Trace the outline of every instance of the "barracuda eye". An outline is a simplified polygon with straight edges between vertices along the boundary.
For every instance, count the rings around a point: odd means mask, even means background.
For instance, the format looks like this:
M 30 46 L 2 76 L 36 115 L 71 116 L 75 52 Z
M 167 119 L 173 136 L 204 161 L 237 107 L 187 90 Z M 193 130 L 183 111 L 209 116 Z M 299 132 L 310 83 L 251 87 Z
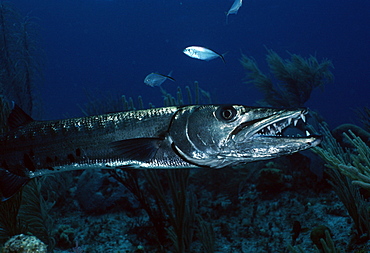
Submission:
M 215 113 L 216 117 L 220 120 L 229 122 L 234 120 L 236 117 L 237 113 L 236 109 L 232 106 L 220 106 Z

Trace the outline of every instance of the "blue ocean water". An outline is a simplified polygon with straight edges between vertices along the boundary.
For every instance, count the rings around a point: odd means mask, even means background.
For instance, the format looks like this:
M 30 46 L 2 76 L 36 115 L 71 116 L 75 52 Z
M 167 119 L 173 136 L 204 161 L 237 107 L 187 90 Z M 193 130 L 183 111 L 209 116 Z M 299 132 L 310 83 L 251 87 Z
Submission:
M 78 116 L 83 115 L 77 105 L 87 103 L 86 90 L 102 96 L 108 93 L 135 97 L 142 95 L 145 103 L 152 102 L 158 106 L 163 104 L 159 88 L 151 88 L 143 83 L 145 76 L 152 72 L 167 74 L 172 71 L 177 83 L 165 82 L 162 87 L 174 93 L 177 86 L 184 87 L 198 81 L 201 87 L 210 92 L 215 103 L 236 103 L 252 105 L 263 96 L 252 86 L 244 83 L 244 71 L 239 61 L 242 53 L 255 58 L 261 69 L 267 72 L 268 68 L 265 61 L 266 47 L 275 51 L 284 58 L 289 58 L 289 52 L 305 56 L 314 55 L 320 60 L 324 58 L 330 59 L 336 68 L 332 70 L 335 77 L 334 83 L 328 84 L 323 91 L 316 89 L 306 106 L 320 112 L 333 127 L 343 123 L 357 123 L 357 117 L 353 109 L 369 106 L 370 82 L 368 76 L 370 61 L 369 45 L 370 39 L 370 2 L 366 0 L 313 0 L 309 1 L 297 0 L 245 0 L 237 15 L 230 15 L 227 25 L 225 14 L 232 4 L 233 0 L 109 0 L 14 0 L 10 3 L 24 15 L 36 17 L 40 46 L 45 54 L 44 81 L 40 89 L 44 107 L 43 119 L 54 119 L 68 116 Z M 209 62 L 192 59 L 183 54 L 182 50 L 189 45 L 201 45 L 225 54 L 226 65 L 218 58 Z

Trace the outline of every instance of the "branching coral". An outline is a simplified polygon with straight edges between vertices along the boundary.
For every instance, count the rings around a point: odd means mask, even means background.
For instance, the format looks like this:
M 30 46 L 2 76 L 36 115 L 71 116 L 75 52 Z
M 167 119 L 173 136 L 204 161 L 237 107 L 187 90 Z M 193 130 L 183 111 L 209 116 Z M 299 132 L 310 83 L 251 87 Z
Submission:
M 370 190 L 370 147 L 350 130 L 348 130 L 348 133 L 342 133 L 345 137 L 355 148 L 355 153 L 352 153 L 348 150 L 344 150 L 335 140 L 328 129 L 324 128 L 323 130 L 327 140 L 322 143 L 322 147 L 316 147 L 312 150 L 320 155 L 327 163 L 327 166 L 331 168 L 338 169 L 340 172 L 354 180 L 353 183 L 357 184 L 366 189 Z
M 369 202 L 365 200 L 360 193 L 358 187 L 354 187 L 353 184 L 358 185 L 366 189 L 370 190 L 370 148 L 357 136 L 350 130 L 346 133 L 342 133 L 354 148 L 353 152 L 349 149 L 343 149 L 336 141 L 327 127 L 323 125 L 322 129 L 325 138 L 320 147 L 313 148 L 313 151 L 323 158 L 330 169 L 328 173 L 331 177 L 331 183 L 333 186 L 335 191 L 345 206 L 353 220 L 359 235 L 365 234 L 369 235 L 370 229 L 370 225 Z
M 303 106 L 305 102 L 309 99 L 312 92 L 315 88 L 325 86 L 323 85 L 333 80 L 333 75 L 330 70 L 333 66 L 331 61 L 324 59 L 321 63 L 313 56 L 305 58 L 295 54 L 291 54 L 291 60 L 283 60 L 274 50 L 267 49 L 268 53 L 266 57 L 266 60 L 272 73 L 277 82 L 274 86 L 273 80 L 265 74 L 259 69 L 255 60 L 251 57 L 243 55 L 240 61 L 243 66 L 246 70 L 246 83 L 254 83 L 257 88 L 264 94 L 264 99 L 261 104 L 277 107 L 298 107 Z

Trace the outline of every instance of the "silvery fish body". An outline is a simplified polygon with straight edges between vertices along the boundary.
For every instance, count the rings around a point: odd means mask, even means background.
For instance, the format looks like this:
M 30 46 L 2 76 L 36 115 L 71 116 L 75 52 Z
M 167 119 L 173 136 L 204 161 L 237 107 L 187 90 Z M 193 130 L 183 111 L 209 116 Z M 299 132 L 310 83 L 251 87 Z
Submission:
M 238 11 L 242 5 L 242 0 L 235 0 L 233 4 L 229 10 L 226 14 L 226 23 L 228 23 L 228 16 L 231 14 L 237 14 Z
M 242 5 L 242 0 L 235 0 L 233 4 L 227 13 L 227 15 L 233 14 L 237 14 L 238 11 Z
M 198 46 L 189 46 L 183 50 L 183 53 L 192 58 L 198 59 L 201 60 L 209 61 L 220 57 L 225 64 L 225 60 L 223 56 L 224 55 L 219 54 L 212 50 L 204 47 Z
M 147 75 L 144 80 L 144 83 L 148 85 L 149 86 L 154 87 L 159 86 L 163 83 L 168 79 L 172 81 L 175 81 L 175 79 L 171 77 L 172 71 L 167 75 L 163 75 L 158 73 L 152 73 Z
M 12 129 L 0 137 L 0 190 L 3 201 L 9 198 L 32 178 L 62 171 L 96 168 L 116 169 L 121 168 L 153 169 L 200 168 L 219 168 L 291 154 L 317 145 L 320 141 L 320 137 L 309 134 L 303 137 L 287 137 L 282 134 L 284 129 L 290 126 L 294 127 L 298 121 L 305 121 L 306 110 L 300 109 L 294 110 L 250 107 L 239 105 L 192 105 L 194 106 L 167 107 L 107 114 L 87 117 L 48 121 L 34 121 L 19 108 L 15 107 L 9 117 L 9 123 Z

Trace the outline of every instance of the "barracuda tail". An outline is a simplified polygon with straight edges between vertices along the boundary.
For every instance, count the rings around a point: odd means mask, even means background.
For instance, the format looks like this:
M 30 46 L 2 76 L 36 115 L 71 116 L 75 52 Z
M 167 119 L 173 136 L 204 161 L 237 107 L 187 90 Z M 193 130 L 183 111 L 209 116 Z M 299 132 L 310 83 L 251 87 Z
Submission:
M 25 177 L 23 177 L 13 174 L 7 170 L 6 169 L 0 168 L 0 185 L 1 197 L 1 201 L 5 201 L 10 198 L 16 193 L 26 184 L 30 181 L 30 179 Z
M 12 173 L 4 168 L 0 168 L 0 185 L 1 201 L 4 201 L 10 198 L 22 188 L 26 184 L 30 181 L 30 178 L 20 176 Z M 33 119 L 18 106 L 13 102 L 12 105 L 13 107 L 11 111 L 7 120 L 7 125 L 10 130 L 13 130 L 19 127 L 27 124 L 33 121 Z

